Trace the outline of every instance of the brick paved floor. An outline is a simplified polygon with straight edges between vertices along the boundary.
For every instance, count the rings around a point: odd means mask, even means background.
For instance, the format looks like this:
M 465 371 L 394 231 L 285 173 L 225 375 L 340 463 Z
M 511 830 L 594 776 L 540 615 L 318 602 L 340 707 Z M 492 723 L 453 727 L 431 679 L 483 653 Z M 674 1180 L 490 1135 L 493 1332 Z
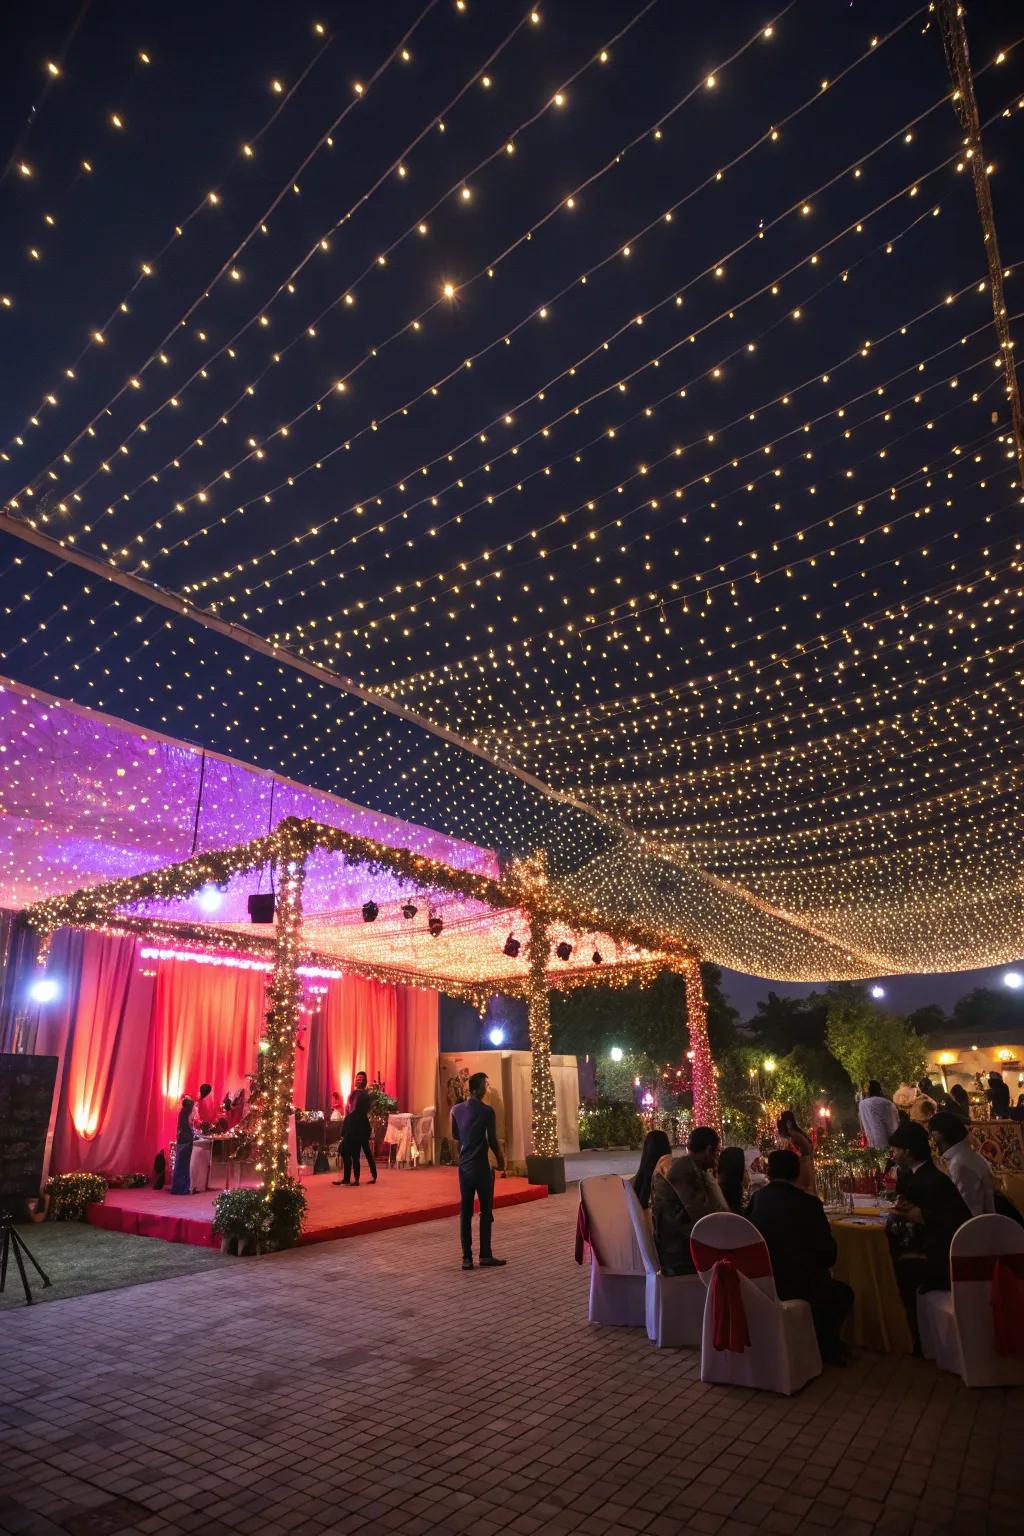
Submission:
M 1020 1532 L 1015 1489 L 1024 1450 L 1024 1391 L 970 1392 L 923 1362 L 869 1355 L 851 1369 L 830 1370 L 795 1399 L 700 1385 L 693 1353 L 653 1350 L 639 1330 L 591 1329 L 586 1322 L 586 1275 L 571 1262 L 576 1199 L 571 1195 L 499 1213 L 495 1246 L 512 1261 L 506 1271 L 460 1273 L 455 1222 L 441 1222 L 234 1264 L 210 1272 L 5 1314 L 0 1321 L 0 1529 L 26 1536 L 93 1536 L 120 1531 L 276 1536 L 290 1531 L 452 1536 L 456 1533 L 698 1533 L 702 1536 L 831 1531 L 843 1535 Z

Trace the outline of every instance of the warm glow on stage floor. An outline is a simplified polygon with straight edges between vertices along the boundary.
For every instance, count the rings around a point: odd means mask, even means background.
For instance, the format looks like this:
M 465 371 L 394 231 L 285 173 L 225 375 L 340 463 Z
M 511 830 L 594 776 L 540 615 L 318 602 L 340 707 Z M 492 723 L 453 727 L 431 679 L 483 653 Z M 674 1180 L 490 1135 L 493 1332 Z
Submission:
M 308 1202 L 306 1226 L 299 1244 L 320 1242 L 457 1215 L 460 1209 L 457 1171 L 447 1167 L 427 1167 L 414 1170 L 396 1169 L 382 1170 L 376 1185 L 365 1180 L 357 1187 L 338 1187 L 333 1183 L 336 1173 L 307 1177 L 304 1181 Z M 212 1235 L 213 1206 L 218 1191 L 180 1197 L 143 1187 L 139 1189 L 109 1189 L 104 1204 L 87 1207 L 89 1224 L 117 1231 L 199 1246 L 218 1247 L 220 1241 Z M 495 1187 L 495 1208 L 546 1197 L 546 1186 L 530 1186 L 525 1179 L 498 1176 Z M 452 1243 L 458 1247 L 457 1232 Z

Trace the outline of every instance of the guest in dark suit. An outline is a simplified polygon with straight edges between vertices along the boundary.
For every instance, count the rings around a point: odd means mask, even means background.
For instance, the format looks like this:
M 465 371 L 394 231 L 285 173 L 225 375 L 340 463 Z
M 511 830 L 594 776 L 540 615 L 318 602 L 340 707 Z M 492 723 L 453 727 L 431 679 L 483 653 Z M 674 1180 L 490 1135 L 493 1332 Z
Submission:
M 364 1152 L 373 1183 L 377 1181 L 377 1172 L 372 1147 L 370 1113 L 371 1098 L 367 1088 L 367 1074 L 359 1071 L 347 1100 L 345 1118 L 342 1124 L 341 1149 L 343 1164 L 343 1178 L 334 1183 L 347 1185 L 351 1183 L 358 1185 L 360 1181 L 360 1152 Z
M 829 1363 L 842 1363 L 841 1329 L 854 1303 L 854 1293 L 848 1285 L 831 1277 L 831 1266 L 836 1262 L 836 1245 L 820 1199 L 799 1188 L 800 1157 L 788 1148 L 772 1151 L 767 1158 L 769 1183 L 753 1193 L 746 1215 L 765 1239 L 771 1260 L 776 1290 L 781 1300 L 802 1299 L 809 1303 L 822 1356 Z
M 915 1342 L 919 1342 L 917 1333 L 916 1298 L 918 1290 L 949 1290 L 949 1249 L 953 1234 L 972 1214 L 951 1179 L 933 1163 L 929 1135 L 923 1126 L 909 1121 L 900 1125 L 888 1141 L 897 1167 L 897 1213 L 902 1220 L 893 1233 L 893 1257 L 896 1276 Z

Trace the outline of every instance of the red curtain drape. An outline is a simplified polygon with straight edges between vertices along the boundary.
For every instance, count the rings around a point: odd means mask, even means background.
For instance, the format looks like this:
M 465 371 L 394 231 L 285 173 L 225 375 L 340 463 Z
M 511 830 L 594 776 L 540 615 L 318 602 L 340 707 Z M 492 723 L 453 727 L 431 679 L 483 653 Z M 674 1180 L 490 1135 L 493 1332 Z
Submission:
M 82 1170 L 112 1172 L 149 1171 L 154 1151 L 146 1126 L 146 1085 L 150 1046 L 151 979 L 140 973 L 135 937 L 88 933 L 76 936 L 81 941 L 77 985 L 68 971 L 68 997 L 74 995 L 75 1005 L 65 1039 L 51 1166 L 54 1171 Z
M 152 1126 L 157 1146 L 167 1144 L 173 1132 L 182 1094 L 196 1094 L 202 1081 L 210 1083 L 217 1102 L 240 1088 L 248 1088 L 247 1075 L 255 1070 L 265 1011 L 265 973 L 231 966 L 203 964 L 188 960 L 167 959 L 157 963 L 151 1032 L 153 1049 L 150 1071 Z

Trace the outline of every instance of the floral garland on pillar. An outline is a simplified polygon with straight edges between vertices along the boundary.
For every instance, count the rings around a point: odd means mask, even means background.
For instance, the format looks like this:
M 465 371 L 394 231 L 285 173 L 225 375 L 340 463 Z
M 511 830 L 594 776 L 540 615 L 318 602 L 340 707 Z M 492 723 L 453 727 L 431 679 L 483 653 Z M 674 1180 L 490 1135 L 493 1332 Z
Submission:
M 525 897 L 523 905 L 528 917 L 527 954 L 529 972 L 526 988 L 528 1025 L 531 1050 L 532 1143 L 534 1154 L 541 1157 L 557 1157 L 558 1149 L 554 1085 L 550 1064 L 550 1008 L 547 971 L 550 963 L 550 946 L 547 881 L 543 852 L 518 867 L 513 879 L 522 887 Z
M 276 913 L 277 930 L 274 968 L 268 990 L 269 998 L 265 1034 L 266 1047 L 261 1066 L 262 1101 L 259 1120 L 257 1169 L 262 1173 L 264 1191 L 269 1198 L 288 1171 L 288 1141 L 294 1077 L 294 1057 L 301 987 L 297 969 L 301 955 L 302 899 L 306 860 L 302 847 L 283 822 L 281 830 L 280 855 Z
M 722 1133 L 716 1074 L 710 1046 L 707 1023 L 707 1010 L 700 964 L 697 958 L 686 958 L 678 967 L 684 979 L 689 1038 L 692 1056 L 693 1108 L 693 1122 L 695 1126 L 708 1126 Z

